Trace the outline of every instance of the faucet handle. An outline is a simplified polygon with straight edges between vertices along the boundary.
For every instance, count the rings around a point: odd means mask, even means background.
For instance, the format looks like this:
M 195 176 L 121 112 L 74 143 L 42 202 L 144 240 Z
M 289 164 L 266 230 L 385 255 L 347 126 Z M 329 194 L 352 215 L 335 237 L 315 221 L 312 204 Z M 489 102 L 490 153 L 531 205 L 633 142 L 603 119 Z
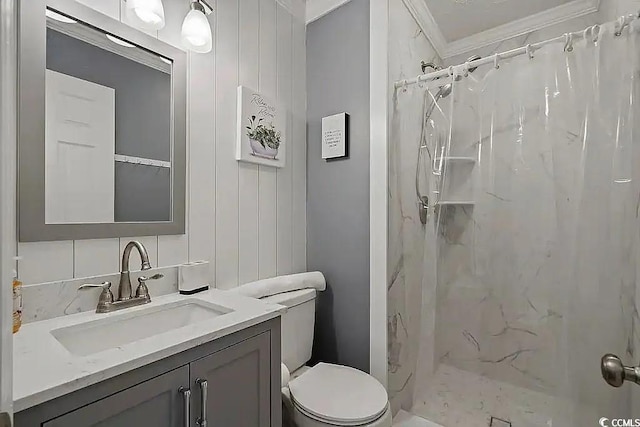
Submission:
M 145 282 L 149 280 L 155 280 L 160 279 L 164 277 L 164 274 L 160 273 L 158 273 L 149 277 L 141 276 L 138 279 L 139 283 L 141 283 Z
M 158 273 L 152 276 L 148 277 L 144 276 L 140 276 L 138 279 L 139 284 L 136 290 L 136 298 L 144 298 L 149 301 L 151 300 L 146 282 L 149 280 L 156 280 L 164 277 L 164 274 Z
M 106 281 L 101 284 L 85 284 L 81 285 L 78 289 L 80 290 L 92 288 L 102 288 L 104 293 L 105 292 L 110 292 L 110 290 L 112 283 L 108 281 Z
M 101 284 L 84 284 L 77 289 L 81 290 L 93 288 L 102 288 L 102 291 L 99 297 L 98 303 L 96 311 L 100 312 L 101 308 L 103 308 L 114 302 L 114 298 L 113 294 L 111 290 L 111 282 L 106 281 Z

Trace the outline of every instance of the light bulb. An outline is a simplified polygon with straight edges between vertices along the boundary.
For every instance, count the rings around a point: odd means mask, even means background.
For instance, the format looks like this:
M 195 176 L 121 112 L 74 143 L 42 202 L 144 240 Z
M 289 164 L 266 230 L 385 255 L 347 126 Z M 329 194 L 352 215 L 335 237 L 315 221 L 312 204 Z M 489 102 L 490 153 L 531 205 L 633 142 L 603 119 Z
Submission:
M 165 19 L 164 8 L 161 0 L 127 0 L 126 5 L 126 9 L 127 15 L 139 28 L 147 30 L 158 30 L 164 27 L 165 23 Z
M 182 25 L 182 42 L 185 47 L 190 50 L 199 53 L 207 53 L 211 51 L 212 47 L 212 37 L 211 28 L 202 6 L 197 2 L 192 3 L 192 8 L 186 16 Z

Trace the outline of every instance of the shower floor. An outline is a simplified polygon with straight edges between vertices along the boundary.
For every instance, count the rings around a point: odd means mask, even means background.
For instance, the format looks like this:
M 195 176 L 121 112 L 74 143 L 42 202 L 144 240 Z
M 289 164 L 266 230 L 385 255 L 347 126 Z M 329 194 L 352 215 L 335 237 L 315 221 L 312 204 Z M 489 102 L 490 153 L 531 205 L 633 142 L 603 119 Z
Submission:
M 432 378 L 428 380 L 428 386 L 415 398 L 412 413 L 418 416 L 447 427 L 489 427 L 492 416 L 511 422 L 513 427 L 565 427 L 569 425 L 558 420 L 558 414 L 553 412 L 558 406 L 558 398 L 543 393 L 501 382 L 449 366 L 441 364 Z M 494 426 L 504 426 L 504 423 L 494 422 Z

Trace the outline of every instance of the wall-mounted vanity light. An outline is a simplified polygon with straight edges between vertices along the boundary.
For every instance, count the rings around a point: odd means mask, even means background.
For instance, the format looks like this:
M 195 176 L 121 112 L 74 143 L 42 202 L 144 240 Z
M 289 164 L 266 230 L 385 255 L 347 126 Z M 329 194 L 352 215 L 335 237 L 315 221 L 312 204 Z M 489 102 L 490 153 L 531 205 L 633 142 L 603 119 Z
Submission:
M 126 0 L 126 16 L 140 28 L 147 30 L 158 30 L 164 27 L 165 23 L 165 15 L 162 0 Z
M 184 19 L 182 26 L 181 34 L 182 42 L 185 48 L 198 53 L 207 53 L 211 51 L 212 47 L 212 37 L 211 28 L 207 16 L 213 12 L 213 8 L 204 0 L 191 0 L 190 9 L 191 9 Z

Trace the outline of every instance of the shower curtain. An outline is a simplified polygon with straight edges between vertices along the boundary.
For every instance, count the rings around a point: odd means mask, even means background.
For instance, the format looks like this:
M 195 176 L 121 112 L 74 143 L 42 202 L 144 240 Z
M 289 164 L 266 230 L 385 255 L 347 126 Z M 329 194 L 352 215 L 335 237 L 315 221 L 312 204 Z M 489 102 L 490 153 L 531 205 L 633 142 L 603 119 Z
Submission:
M 561 427 L 597 425 L 599 418 L 631 418 L 640 403 L 630 385 L 615 390 L 600 377 L 600 358 L 606 353 L 616 353 L 628 366 L 640 363 L 640 336 L 636 286 L 640 238 L 640 29 L 637 20 L 618 36 L 619 26 L 613 22 L 585 32 L 585 37 L 576 43 L 551 44 L 533 53 L 479 68 L 474 74 L 459 69 L 451 78 L 395 91 L 391 133 L 389 207 L 389 349 L 390 391 L 395 407 L 410 409 L 441 364 L 551 396 L 541 419 Z M 430 200 L 430 218 L 424 227 L 419 221 L 414 187 L 415 163 L 421 161 L 418 185 Z M 425 122 L 423 100 L 436 100 L 439 86 L 452 83 L 452 93 L 440 102 Z

